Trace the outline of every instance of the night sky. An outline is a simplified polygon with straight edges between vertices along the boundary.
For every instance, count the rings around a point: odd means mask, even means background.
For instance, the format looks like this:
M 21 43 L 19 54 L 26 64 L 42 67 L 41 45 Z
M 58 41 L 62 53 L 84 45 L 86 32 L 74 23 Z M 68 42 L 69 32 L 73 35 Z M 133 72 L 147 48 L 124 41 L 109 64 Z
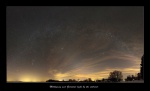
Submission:
M 6 16 L 7 44 L 7 81 L 17 81 L 32 82 L 45 81 L 49 79 L 63 80 L 74 79 L 78 79 L 83 80 L 87 78 L 92 78 L 92 80 L 106 78 L 109 76 L 109 72 L 116 70 L 122 71 L 124 78 L 128 75 L 134 75 L 140 72 L 140 68 L 141 58 L 144 53 L 144 7 L 140 6 L 131 6 L 117 6 L 115 7 L 105 6 L 48 6 L 8 6 L 6 9 Z

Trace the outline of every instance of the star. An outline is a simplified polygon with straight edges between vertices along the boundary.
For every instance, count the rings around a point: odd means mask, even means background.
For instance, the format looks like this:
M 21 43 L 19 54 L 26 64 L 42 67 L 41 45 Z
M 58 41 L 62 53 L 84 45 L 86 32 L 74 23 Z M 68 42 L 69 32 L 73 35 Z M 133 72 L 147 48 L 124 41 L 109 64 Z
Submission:
M 129 74 L 138 73 L 140 69 L 139 64 L 142 56 L 144 52 L 144 7 L 141 6 L 129 7 L 128 6 L 124 7 L 116 6 L 118 7 L 106 7 L 108 6 L 100 7 L 79 7 L 81 6 L 75 7 L 67 6 L 67 9 L 65 6 L 45 7 L 40 7 L 8 6 L 6 10 L 7 14 L 7 23 L 6 28 L 7 38 L 7 78 L 16 81 L 20 78 L 25 79 L 28 75 L 28 80 L 36 77 L 38 82 L 40 80 L 45 81 L 49 79 L 63 80 L 61 79 L 67 80 L 70 78 L 82 80 L 88 78 L 96 79 L 108 78 L 109 72 L 115 70 L 119 70 L 123 72 L 124 78 Z

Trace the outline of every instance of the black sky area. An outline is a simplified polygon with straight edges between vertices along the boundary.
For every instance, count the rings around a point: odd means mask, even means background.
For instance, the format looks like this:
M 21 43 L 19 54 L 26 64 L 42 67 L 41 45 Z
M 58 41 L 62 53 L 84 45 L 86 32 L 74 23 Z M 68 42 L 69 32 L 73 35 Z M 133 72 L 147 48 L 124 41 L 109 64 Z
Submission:
M 130 74 L 134 74 L 140 72 L 140 66 L 141 58 L 144 53 L 144 7 L 140 6 L 76 6 L 15 6 L 8 6 L 6 9 L 6 23 L 7 37 L 6 41 L 7 45 L 7 81 L 45 81 L 50 78 L 55 79 L 61 80 L 63 79 L 67 80 L 71 78 L 78 79 L 83 79 L 91 77 L 93 79 L 99 79 L 108 77 L 109 73 L 114 70 L 119 70 L 123 72 L 124 77 Z

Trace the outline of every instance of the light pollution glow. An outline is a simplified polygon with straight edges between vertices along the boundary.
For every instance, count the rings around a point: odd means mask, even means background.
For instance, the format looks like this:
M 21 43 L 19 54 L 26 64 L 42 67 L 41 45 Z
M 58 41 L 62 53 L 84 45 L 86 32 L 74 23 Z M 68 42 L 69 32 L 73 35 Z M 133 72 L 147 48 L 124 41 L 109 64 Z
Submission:
M 140 72 L 140 68 L 141 58 L 144 53 L 144 7 L 137 7 L 139 6 L 131 7 L 124 7 L 119 6 L 101 7 L 95 6 L 97 7 L 73 7 L 69 6 L 53 7 L 40 7 L 8 6 L 6 11 L 7 41 L 6 39 L 7 49 L 7 81 L 39 82 L 43 81 L 44 82 L 49 79 L 61 80 L 76 79 L 84 80 L 85 79 L 90 78 L 93 80 L 98 79 L 107 78 L 110 72 L 117 70 L 122 71 L 123 75 L 123 78 L 125 78 L 129 75 L 134 75 Z
M 88 73 L 89 70 L 85 70 L 88 69 L 89 69 L 95 66 L 100 61 L 96 61 L 88 63 L 89 64 L 85 63 L 85 65 L 75 69 L 67 71 L 63 73 L 58 71 L 59 70 L 53 69 L 55 70 L 51 70 L 47 73 L 49 73 L 53 72 L 53 77 L 55 77 L 51 79 L 54 79 L 59 80 L 59 81 L 71 79 L 82 80 L 89 78 L 92 78 L 90 79 L 95 80 L 104 78 L 108 78 L 110 72 L 115 71 L 113 70 L 118 70 L 122 72 L 124 76 L 124 78 L 128 75 L 134 75 L 140 72 L 140 64 L 141 60 L 140 59 L 133 56 L 127 55 L 124 54 L 124 56 L 116 57 L 119 58 L 121 61 L 121 59 L 125 59 L 125 58 L 129 61 L 133 61 L 133 63 L 137 64 L 135 65 L 134 65 L 128 68 L 111 68 L 107 67 L 104 71 L 92 72 Z M 45 81 L 44 82 L 48 79 L 49 79 L 48 77 L 44 79 L 42 78 L 44 77 L 38 78 L 36 77 L 38 76 L 31 74 L 23 74 L 25 75 L 21 75 L 16 81 L 29 82 L 41 82 Z M 112 58 L 115 58 L 115 56 L 112 56 L 112 55 L 106 58 L 102 59 L 101 60 L 101 62 Z M 13 77 L 8 77 L 7 81 L 14 81 Z

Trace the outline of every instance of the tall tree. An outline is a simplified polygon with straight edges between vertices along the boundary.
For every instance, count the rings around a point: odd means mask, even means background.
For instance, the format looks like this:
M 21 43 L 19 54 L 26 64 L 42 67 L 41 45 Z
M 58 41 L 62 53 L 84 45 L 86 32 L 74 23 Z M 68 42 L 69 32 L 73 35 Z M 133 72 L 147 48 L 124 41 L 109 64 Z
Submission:
M 109 76 L 108 79 L 113 82 L 118 82 L 123 80 L 123 76 L 121 71 L 116 71 L 116 70 L 112 72 L 111 71 Z

